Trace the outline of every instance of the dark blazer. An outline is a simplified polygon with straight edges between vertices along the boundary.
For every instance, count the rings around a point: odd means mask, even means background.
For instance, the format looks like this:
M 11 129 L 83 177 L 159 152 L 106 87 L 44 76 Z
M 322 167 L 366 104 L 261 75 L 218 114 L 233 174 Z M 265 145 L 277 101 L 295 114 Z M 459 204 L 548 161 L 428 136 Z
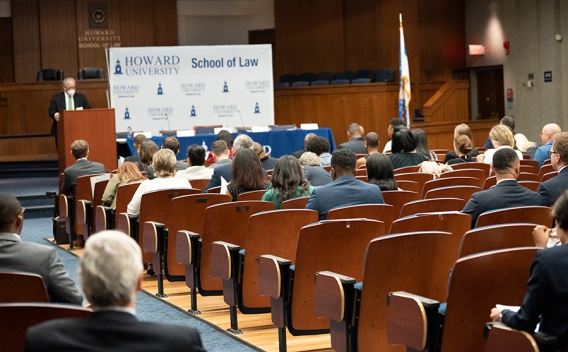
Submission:
M 367 151 L 364 145 L 364 140 L 363 136 L 358 138 L 354 138 L 350 140 L 347 142 L 340 144 L 338 148 L 345 148 L 350 149 L 356 153 L 357 154 L 367 154 Z
M 364 204 L 384 204 L 384 200 L 381 192 L 378 186 L 369 184 L 362 181 L 358 180 L 351 176 L 343 176 L 338 178 L 332 183 L 319 187 L 315 188 L 310 197 L 305 209 L 317 210 L 319 214 L 319 220 L 325 220 L 329 210 L 339 207 Z
M 321 167 L 319 166 L 304 166 L 304 176 L 312 186 L 317 187 L 325 185 L 333 182 L 333 180 L 330 173 Z
M 93 313 L 89 319 L 61 319 L 49 321 L 32 327 L 27 331 L 25 351 L 113 351 L 169 351 L 176 352 L 181 351 L 200 352 L 204 351 L 199 334 L 196 329 L 187 326 L 171 325 L 138 321 L 136 317 L 127 312 L 113 311 L 99 311 Z
M 488 190 L 474 193 L 461 212 L 472 215 L 472 228 L 475 227 L 478 217 L 484 212 L 491 210 L 495 210 L 523 206 L 536 206 L 540 205 L 540 197 L 538 193 L 533 192 L 522 186 L 515 180 L 511 179 L 500 182 Z
M 531 267 L 529 280 L 527 284 L 526 294 L 519 312 L 507 310 L 502 310 L 502 321 L 507 325 L 513 328 L 526 331 L 530 333 L 534 332 L 536 325 L 540 322 L 539 331 L 558 337 L 558 350 L 565 351 L 567 346 L 568 330 L 568 301 L 565 296 L 568 291 L 568 276 L 566 268 L 568 268 L 568 245 L 543 249 L 538 251 Z
M 51 135 L 56 136 L 57 132 L 57 123 L 54 118 L 56 113 L 60 113 L 64 110 L 66 110 L 65 92 L 61 92 L 54 95 L 51 100 L 49 108 L 49 115 L 53 120 L 51 131 Z M 84 95 L 79 93 L 75 93 L 73 97 L 74 105 L 75 109 L 81 107 L 84 109 L 90 109 L 91 107 L 88 101 Z
M 124 161 L 130 161 L 128 162 L 138 163 L 140 160 L 139 153 L 134 154 L 136 155 L 132 155 L 125 158 Z
M 564 167 L 558 175 L 540 184 L 537 191 L 540 195 L 540 205 L 546 206 L 550 206 L 559 198 L 562 193 L 568 189 L 568 167 Z
M 308 151 L 304 148 L 304 149 L 296 151 L 292 154 L 292 155 L 298 159 L 302 156 L 303 152 L 304 153 Z
M 221 177 L 223 177 L 227 182 L 231 181 L 233 177 L 231 167 L 231 163 L 221 163 L 222 159 L 218 166 L 214 168 L 213 174 L 208 184 L 204 189 L 205 194 L 211 188 L 221 186 Z M 263 169 L 264 176 L 267 176 L 266 170 Z
M 477 160 L 470 156 L 463 156 L 465 157 L 461 157 L 450 159 L 447 163 L 447 165 L 451 165 L 469 162 L 476 162 Z
M 22 242 L 18 235 L 8 233 L 0 233 L 0 270 L 21 271 L 33 273 L 40 275 L 43 279 L 46 286 L 50 301 L 60 303 L 68 303 L 77 305 L 81 305 L 83 300 L 83 295 L 64 269 L 60 260 L 54 247 L 30 242 Z
M 86 159 L 78 159 L 76 163 L 70 166 L 64 170 L 64 180 L 62 185 L 61 194 L 69 195 L 72 191 L 77 182 L 78 177 L 93 174 L 108 173 L 104 165 L 100 163 L 90 161 Z
M 444 163 L 448 163 L 450 160 L 458 158 L 457 154 L 453 151 L 451 151 L 447 153 L 444 160 Z M 479 153 L 476 147 L 473 147 L 472 150 L 469 155 L 470 157 L 475 158 L 478 154 Z
M 269 157 L 261 161 L 262 165 L 262 168 L 265 170 L 270 170 L 274 169 L 278 160 L 278 159 L 271 157 Z

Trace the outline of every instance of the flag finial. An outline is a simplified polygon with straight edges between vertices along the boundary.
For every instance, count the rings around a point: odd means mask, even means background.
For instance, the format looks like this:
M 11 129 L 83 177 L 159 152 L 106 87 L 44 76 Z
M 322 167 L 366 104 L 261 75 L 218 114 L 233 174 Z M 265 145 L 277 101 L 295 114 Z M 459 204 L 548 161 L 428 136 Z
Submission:
M 399 19 L 401 26 L 402 24 L 402 15 L 403 14 L 399 13 Z

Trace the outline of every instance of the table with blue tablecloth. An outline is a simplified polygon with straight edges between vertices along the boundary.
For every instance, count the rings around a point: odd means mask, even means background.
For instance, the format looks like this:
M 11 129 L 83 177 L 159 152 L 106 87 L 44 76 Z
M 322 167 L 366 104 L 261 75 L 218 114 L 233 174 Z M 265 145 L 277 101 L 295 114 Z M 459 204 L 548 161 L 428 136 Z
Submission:
M 330 144 L 330 152 L 333 152 L 336 148 L 334 137 L 330 128 L 321 128 L 314 130 L 305 130 L 301 129 L 289 130 L 278 130 L 266 132 L 246 132 L 254 141 L 259 143 L 264 146 L 265 151 L 273 157 L 278 158 L 284 155 L 288 155 L 298 150 L 303 149 L 304 138 L 309 133 L 314 133 L 327 139 Z M 190 137 L 177 137 L 180 143 L 180 152 L 177 157 L 178 160 L 185 160 L 187 156 L 186 152 L 189 146 L 194 144 L 201 145 L 205 144 L 210 151 L 212 145 L 217 139 L 217 134 L 201 134 Z M 131 153 L 136 155 L 136 150 L 133 142 L 133 138 L 127 138 L 127 143 Z M 153 141 L 160 147 L 163 140 L 168 136 L 156 136 L 149 139 Z M 233 139 L 241 133 L 233 133 Z

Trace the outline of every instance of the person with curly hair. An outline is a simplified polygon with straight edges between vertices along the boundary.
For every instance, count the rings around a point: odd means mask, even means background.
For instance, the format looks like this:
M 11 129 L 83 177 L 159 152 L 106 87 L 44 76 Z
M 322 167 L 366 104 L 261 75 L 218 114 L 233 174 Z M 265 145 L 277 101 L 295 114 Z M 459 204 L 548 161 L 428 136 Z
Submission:
M 280 158 L 276 164 L 271 179 L 271 186 L 264 195 L 262 200 L 275 203 L 276 209 L 280 209 L 282 202 L 290 199 L 307 196 L 311 195 L 314 187 L 310 185 L 304 176 L 300 162 L 293 156 L 288 155 Z
M 316 154 L 320 158 L 321 166 L 327 166 L 331 165 L 331 154 L 329 153 L 330 149 L 330 144 L 326 138 L 320 136 L 316 136 L 309 140 L 307 147 L 307 150 Z

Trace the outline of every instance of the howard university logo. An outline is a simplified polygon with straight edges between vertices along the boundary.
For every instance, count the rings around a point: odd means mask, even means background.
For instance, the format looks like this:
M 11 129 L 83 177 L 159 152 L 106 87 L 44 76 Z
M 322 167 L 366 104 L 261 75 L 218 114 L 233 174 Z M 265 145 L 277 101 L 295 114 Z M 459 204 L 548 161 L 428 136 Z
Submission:
M 130 114 L 128 109 L 126 106 L 125 110 L 124 117 L 125 120 L 129 120 L 130 118 Z
M 254 112 L 255 114 L 259 114 L 260 112 L 259 105 L 257 101 L 255 107 Z
M 196 111 L 194 106 L 193 104 L 191 109 L 190 116 L 191 117 L 197 117 Z
M 157 95 L 163 95 L 163 91 L 162 88 L 161 83 L 159 83 L 158 88 Z
M 117 59 L 115 67 L 115 71 L 114 74 L 117 75 L 121 75 L 122 73 L 122 71 L 120 61 L 121 60 Z
M 223 89 L 223 93 L 228 93 L 229 91 L 228 86 L 226 81 L 224 81 Z

